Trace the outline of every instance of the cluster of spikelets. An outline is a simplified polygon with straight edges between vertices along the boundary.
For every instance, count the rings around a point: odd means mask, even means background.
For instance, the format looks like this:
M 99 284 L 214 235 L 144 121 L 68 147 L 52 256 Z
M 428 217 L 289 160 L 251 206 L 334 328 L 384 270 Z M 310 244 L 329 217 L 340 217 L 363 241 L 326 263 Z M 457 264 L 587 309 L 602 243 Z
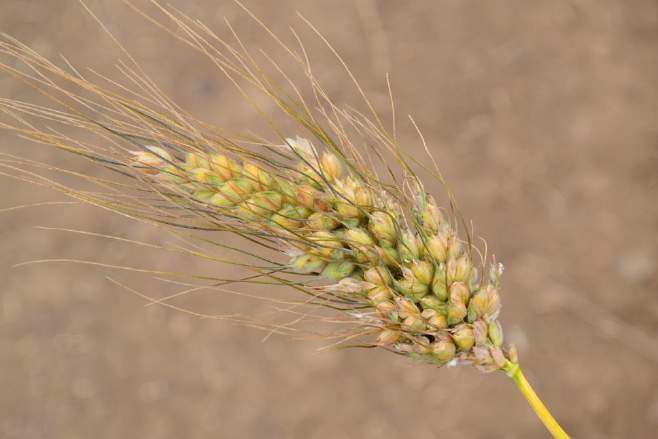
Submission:
M 356 304 L 354 315 L 375 334 L 374 345 L 439 365 L 463 363 L 473 364 L 483 370 L 497 370 L 509 361 L 517 363 L 514 348 L 503 349 L 503 333 L 497 318 L 500 308 L 499 289 L 500 265 L 493 265 L 483 281 L 473 263 L 471 246 L 461 240 L 431 197 L 419 188 L 410 221 L 395 201 L 383 191 L 375 191 L 354 173 L 350 172 L 338 156 L 330 152 L 318 153 L 307 139 L 286 139 L 299 158 L 298 166 L 281 174 L 262 163 L 247 160 L 239 162 L 224 154 L 187 153 L 186 157 L 176 157 L 160 147 L 150 147 L 145 151 L 135 152 L 133 165 L 161 185 L 183 194 L 185 198 L 240 222 L 245 229 L 260 230 L 280 238 L 290 256 L 289 266 L 294 272 L 319 276 L 324 281 L 316 288 L 322 294 L 330 294 Z

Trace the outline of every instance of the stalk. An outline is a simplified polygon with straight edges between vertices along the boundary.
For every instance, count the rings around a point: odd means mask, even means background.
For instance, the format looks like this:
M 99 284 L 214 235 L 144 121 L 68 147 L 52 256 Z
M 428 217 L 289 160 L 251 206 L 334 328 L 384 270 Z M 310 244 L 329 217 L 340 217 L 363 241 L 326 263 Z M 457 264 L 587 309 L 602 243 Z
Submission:
M 555 439 L 570 439 L 570 437 L 562 428 L 541 400 L 525 377 L 519 365 L 508 361 L 502 368 L 507 374 L 512 379 L 531 407 L 547 429 Z

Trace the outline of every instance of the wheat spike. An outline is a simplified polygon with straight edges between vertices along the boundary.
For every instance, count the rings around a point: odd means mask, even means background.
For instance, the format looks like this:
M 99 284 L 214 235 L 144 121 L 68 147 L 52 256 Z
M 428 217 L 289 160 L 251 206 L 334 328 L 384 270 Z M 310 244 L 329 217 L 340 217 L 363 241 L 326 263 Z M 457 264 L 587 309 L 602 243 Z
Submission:
M 101 77 L 95 82 L 77 72 L 61 68 L 5 34 L 0 40 L 1 71 L 33 87 L 52 102 L 44 106 L 12 99 L 0 98 L 1 127 L 36 142 L 87 158 L 116 173 L 109 178 L 80 174 L 4 154 L 0 156 L 0 173 L 58 190 L 74 198 L 200 241 L 207 238 L 186 234 L 198 230 L 213 234 L 232 233 L 277 254 L 274 259 L 240 248 L 232 249 L 267 265 L 221 260 L 254 271 L 254 278 L 241 278 L 241 282 L 264 278 L 268 283 L 289 286 L 305 296 L 293 305 L 332 310 L 336 323 L 349 323 L 352 329 L 337 331 L 335 344 L 377 347 L 437 366 L 472 365 L 485 372 L 501 370 L 513 378 L 555 437 L 567 437 L 523 378 L 514 346 L 506 346 L 499 318 L 502 265 L 489 259 L 475 247 L 448 190 L 449 206 L 443 209 L 427 191 L 416 171 L 422 170 L 443 184 L 441 174 L 410 155 L 386 127 L 350 71 L 346 69 L 370 115 L 335 104 L 318 83 L 302 44 L 299 51 L 284 46 L 292 64 L 305 73 L 315 102 L 309 103 L 277 63 L 268 58 L 279 79 L 269 77 L 233 32 L 236 40 L 232 46 L 196 20 L 153 3 L 173 25 L 173 30 L 132 5 L 137 12 L 213 62 L 249 101 L 247 86 L 272 100 L 296 126 L 297 133 L 283 132 L 268 115 L 262 116 L 275 134 L 270 140 L 252 134 L 232 135 L 196 120 L 172 103 L 142 72 L 132 58 L 118 67 L 133 89 Z M 100 186 L 102 191 L 83 190 L 45 177 L 44 169 Z M 265 323 L 239 317 L 227 317 L 241 323 L 287 334 L 290 326 Z M 220 259 L 193 249 L 178 250 L 214 261 Z M 84 131 L 84 136 L 67 134 L 69 129 Z M 379 177 L 382 167 L 391 178 Z M 236 280 L 223 278 L 222 285 Z

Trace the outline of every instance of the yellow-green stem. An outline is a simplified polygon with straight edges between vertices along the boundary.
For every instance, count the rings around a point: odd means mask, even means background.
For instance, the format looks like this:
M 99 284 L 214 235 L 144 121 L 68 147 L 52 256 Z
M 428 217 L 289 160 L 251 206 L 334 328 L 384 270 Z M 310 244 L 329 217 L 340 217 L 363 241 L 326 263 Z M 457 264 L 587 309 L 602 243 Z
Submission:
M 570 439 L 569 435 L 564 431 L 540 399 L 524 376 L 519 365 L 508 362 L 502 368 L 507 374 L 513 380 L 536 414 L 555 439 Z

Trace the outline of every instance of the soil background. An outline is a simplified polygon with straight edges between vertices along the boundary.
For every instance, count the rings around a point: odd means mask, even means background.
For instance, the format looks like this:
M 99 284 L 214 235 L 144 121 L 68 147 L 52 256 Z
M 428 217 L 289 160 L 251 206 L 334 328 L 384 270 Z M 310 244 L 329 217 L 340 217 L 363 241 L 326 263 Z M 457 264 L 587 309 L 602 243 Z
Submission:
M 423 151 L 406 115 L 412 113 L 467 217 L 505 267 L 502 320 L 507 338 L 517 344 L 526 374 L 567 431 L 577 438 L 652 438 L 658 429 L 658 4 L 654 0 L 424 1 L 331 1 L 249 1 L 245 4 L 287 42 L 294 44 L 287 27 L 297 28 L 311 52 L 316 73 L 336 102 L 355 102 L 356 93 L 335 58 L 295 15 L 298 10 L 318 27 L 349 64 L 378 109 L 388 115 L 385 72 L 389 71 L 398 109 L 399 136 L 419 158 Z M 70 264 L 51 264 L 12 268 L 13 264 L 31 259 L 67 257 L 191 272 L 207 267 L 197 260 L 159 252 L 144 252 L 128 244 L 34 228 L 38 226 L 68 227 L 160 243 L 167 241 L 158 230 L 90 207 L 56 205 L 0 212 L 0 437 L 5 438 L 414 438 L 544 438 L 548 435 L 504 374 L 484 375 L 471 368 L 434 369 L 376 350 L 317 351 L 317 344 L 273 336 L 263 342 L 263 332 L 216 321 L 196 319 L 164 307 L 150 306 L 106 280 L 113 271 Z M 202 120 L 240 131 L 261 122 L 212 64 L 146 22 L 119 1 L 86 2 L 168 95 Z M 76 0 L 3 0 L 0 9 L 0 31 L 9 33 L 55 62 L 61 53 L 75 65 L 118 77 L 114 66 L 122 54 Z M 272 39 L 231 1 L 175 1 L 170 2 L 227 38 L 226 16 L 249 47 L 282 56 Z M 0 130 L 0 151 L 92 173 L 95 167 Z M 0 209 L 63 198 L 42 188 L 3 177 L 0 187 Z M 217 313 L 238 299 L 209 293 L 183 299 L 178 304 Z M 5 74 L 0 75 L 0 96 L 28 101 L 39 100 L 32 90 Z M 143 278 L 134 280 L 140 289 L 157 295 L 160 282 Z

